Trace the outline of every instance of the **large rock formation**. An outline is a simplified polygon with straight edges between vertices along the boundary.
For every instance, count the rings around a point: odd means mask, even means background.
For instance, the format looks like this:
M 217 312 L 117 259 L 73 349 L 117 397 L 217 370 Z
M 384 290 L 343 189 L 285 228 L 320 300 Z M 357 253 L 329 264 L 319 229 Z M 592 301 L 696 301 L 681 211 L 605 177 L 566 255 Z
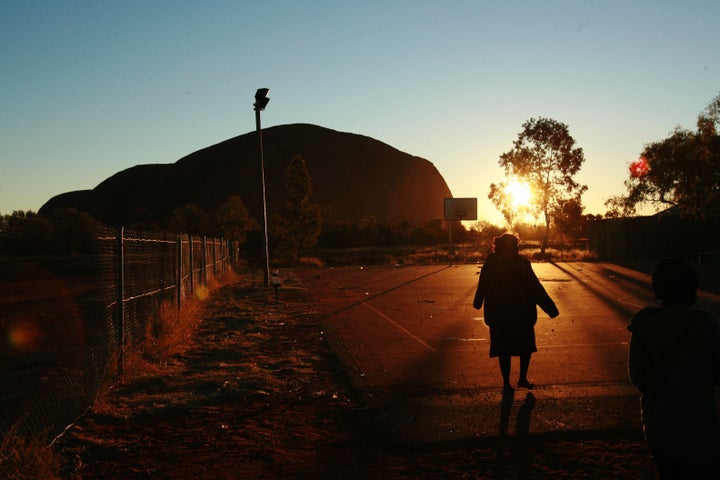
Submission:
M 371 215 L 381 222 L 422 225 L 429 220 L 443 218 L 443 198 L 452 196 L 448 186 L 433 164 L 422 158 L 407 154 L 372 138 L 305 124 L 292 124 L 263 129 L 263 138 L 267 200 L 270 211 L 283 200 L 282 184 L 284 169 L 294 154 L 302 154 L 313 181 L 313 200 L 336 219 L 354 222 Z M 40 215 L 58 207 L 72 207 L 86 212 L 107 225 L 130 225 L 152 222 L 162 225 L 174 209 L 193 202 L 208 212 L 232 195 L 240 195 L 252 215 L 259 219 L 262 200 L 257 132 L 251 132 L 192 153 L 173 164 L 152 164 L 135 166 L 114 175 L 90 190 L 65 193 L 50 199 L 40 210 Z

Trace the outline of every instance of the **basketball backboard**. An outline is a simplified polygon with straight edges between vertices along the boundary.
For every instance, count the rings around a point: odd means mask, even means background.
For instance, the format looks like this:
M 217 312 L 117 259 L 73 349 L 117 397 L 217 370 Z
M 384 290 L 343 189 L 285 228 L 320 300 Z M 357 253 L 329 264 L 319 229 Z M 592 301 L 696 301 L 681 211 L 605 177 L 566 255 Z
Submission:
M 444 198 L 444 219 L 447 221 L 454 221 L 477 220 L 477 198 Z

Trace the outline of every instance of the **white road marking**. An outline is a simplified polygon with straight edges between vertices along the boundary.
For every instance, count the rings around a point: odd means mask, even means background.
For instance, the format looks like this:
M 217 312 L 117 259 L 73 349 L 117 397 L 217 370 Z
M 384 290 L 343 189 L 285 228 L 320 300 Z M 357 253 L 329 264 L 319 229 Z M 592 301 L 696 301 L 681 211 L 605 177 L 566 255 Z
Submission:
M 401 331 L 431 352 L 437 353 L 437 350 L 408 330 L 368 303 L 367 300 L 356 296 L 353 296 L 357 301 L 371 310 Z M 344 288 L 334 280 L 328 277 L 329 281 L 339 288 Z

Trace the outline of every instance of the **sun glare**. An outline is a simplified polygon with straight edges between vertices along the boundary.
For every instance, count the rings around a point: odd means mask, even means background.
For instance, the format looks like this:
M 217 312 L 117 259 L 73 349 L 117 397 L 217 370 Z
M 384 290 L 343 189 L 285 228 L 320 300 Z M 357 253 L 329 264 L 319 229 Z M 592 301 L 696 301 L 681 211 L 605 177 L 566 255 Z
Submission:
M 514 209 L 528 206 L 532 197 L 529 185 L 527 183 L 513 180 L 506 186 L 505 190 L 506 194 L 510 197 L 511 203 Z

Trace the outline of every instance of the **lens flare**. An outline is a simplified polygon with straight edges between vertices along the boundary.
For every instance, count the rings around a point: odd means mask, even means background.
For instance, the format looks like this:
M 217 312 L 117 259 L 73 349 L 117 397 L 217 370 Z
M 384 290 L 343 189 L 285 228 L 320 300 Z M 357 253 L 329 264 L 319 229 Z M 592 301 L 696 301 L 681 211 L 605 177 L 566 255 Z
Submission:
M 33 351 L 38 349 L 42 336 L 42 332 L 38 324 L 35 322 L 27 320 L 21 320 L 11 325 L 8 331 L 7 339 L 10 345 L 21 351 Z
M 645 176 L 649 173 L 649 167 L 646 157 L 641 157 L 636 161 L 631 163 L 629 167 L 630 175 L 634 178 L 641 178 Z
M 197 299 L 202 301 L 206 300 L 209 296 L 209 290 L 206 286 L 201 285 L 196 288 L 195 292 L 194 292 Z

